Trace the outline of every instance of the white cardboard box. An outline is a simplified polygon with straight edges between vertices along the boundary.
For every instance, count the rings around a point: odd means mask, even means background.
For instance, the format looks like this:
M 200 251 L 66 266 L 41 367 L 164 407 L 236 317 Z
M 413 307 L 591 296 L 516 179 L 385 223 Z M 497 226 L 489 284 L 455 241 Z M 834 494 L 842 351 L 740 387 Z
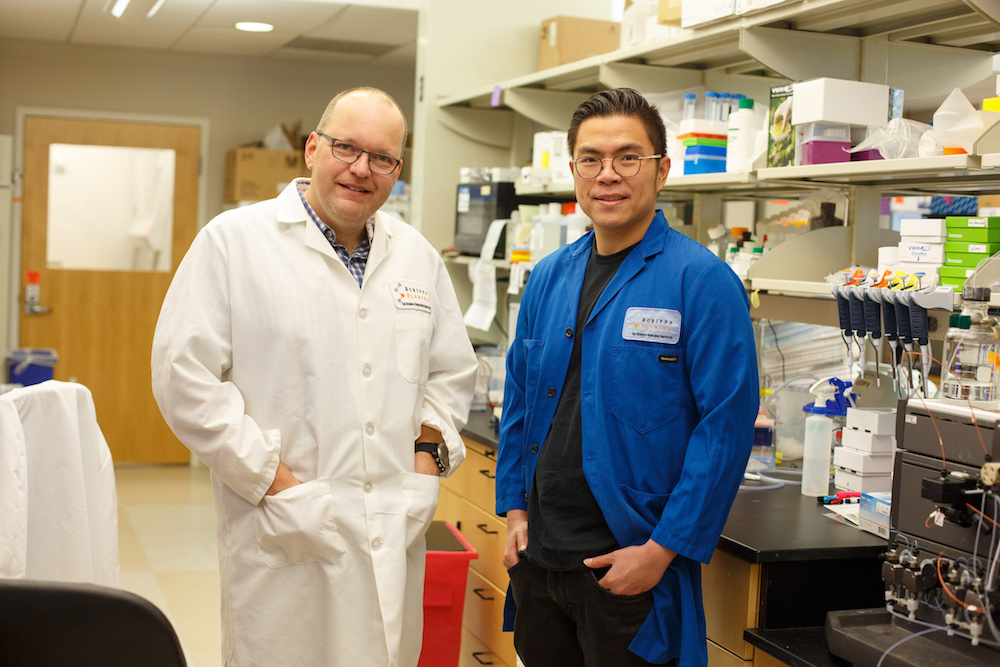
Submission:
M 941 265 L 945 260 L 945 251 L 943 243 L 906 243 L 900 242 L 898 246 L 899 250 L 898 258 L 899 262 L 927 263 Z
M 835 467 L 862 474 L 890 474 L 892 471 L 894 458 L 891 453 L 872 453 L 844 446 L 834 447 L 834 455 L 833 460 Z
M 895 443 L 895 437 L 891 435 L 876 435 L 870 432 L 858 429 L 850 428 L 844 428 L 842 431 L 842 446 L 868 453 L 883 454 L 893 454 Z
M 887 122 L 889 107 L 889 87 L 882 84 L 846 80 L 823 77 L 793 84 L 791 120 L 794 125 L 818 122 L 882 127 Z
M 913 235 L 900 236 L 900 243 L 911 244 L 942 244 L 946 242 L 947 238 L 945 235 L 925 235 L 923 236 Z
M 881 492 L 867 492 L 862 494 L 860 500 L 859 517 L 865 518 L 877 524 L 888 528 L 890 524 L 891 500 L 891 493 Z
M 733 15 L 735 11 L 735 0 L 683 0 L 682 11 L 681 28 L 687 28 L 695 26 L 711 21 Z
M 946 237 L 947 230 L 945 219 L 933 218 L 921 218 L 919 219 L 902 219 L 900 223 L 900 233 L 901 237 L 910 236 L 935 236 Z
M 835 487 L 839 490 L 862 492 L 891 492 L 892 478 L 890 474 L 871 474 L 863 475 L 838 468 L 835 470 L 834 483 Z
M 863 530 L 888 540 L 890 531 L 889 527 L 878 524 L 865 517 L 859 516 L 858 523 L 858 527 Z
M 884 410 L 848 407 L 845 422 L 847 427 L 869 432 L 874 435 L 882 435 L 895 436 L 896 415 L 894 410 Z

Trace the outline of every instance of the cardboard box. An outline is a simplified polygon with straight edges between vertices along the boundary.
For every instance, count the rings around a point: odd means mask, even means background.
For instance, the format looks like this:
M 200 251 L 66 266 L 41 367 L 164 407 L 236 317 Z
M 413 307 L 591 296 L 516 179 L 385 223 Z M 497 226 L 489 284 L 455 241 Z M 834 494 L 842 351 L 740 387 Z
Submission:
M 878 524 L 865 517 L 859 516 L 858 523 L 858 527 L 863 530 L 888 540 L 890 531 L 889 527 Z
M 890 96 L 889 87 L 885 85 L 824 77 L 793 84 L 793 101 L 792 118 L 795 125 L 818 122 L 868 126 L 884 126 L 888 119 Z
M 845 446 L 834 447 L 834 465 L 839 468 L 862 474 L 891 474 L 893 466 L 894 458 L 891 453 L 881 453 L 875 454 Z
M 682 14 L 683 0 L 659 0 L 658 15 L 658 23 L 673 26 L 680 26 L 682 22 Z
M 866 518 L 874 523 L 884 527 L 888 530 L 890 523 L 891 499 L 891 492 L 871 492 L 862 494 L 860 498 L 859 517 Z
M 539 50 L 539 71 L 616 50 L 620 44 L 620 23 L 593 19 L 562 16 L 557 16 L 543 21 L 541 26 Z
M 275 197 L 283 187 L 297 177 L 310 177 L 310 171 L 306 168 L 302 151 L 282 151 L 251 147 L 238 147 L 227 152 L 224 192 L 225 202 L 257 201 Z
M 902 219 L 900 223 L 900 235 L 904 237 L 907 236 L 928 236 L 943 237 L 947 231 L 945 220 L 940 218 L 921 218 L 919 219 Z
M 876 435 L 868 431 L 851 428 L 844 428 L 842 431 L 842 442 L 844 447 L 849 447 L 861 451 L 871 453 L 891 454 L 894 450 L 895 438 L 891 435 Z
M 898 245 L 899 250 L 898 259 L 899 262 L 929 263 L 939 265 L 944 263 L 945 253 L 945 244 L 941 243 L 931 244 L 909 243 L 900 242 Z
M 795 133 L 792 127 L 792 118 L 793 108 L 792 104 L 793 84 L 785 84 L 770 87 L 770 99 L 768 115 L 768 147 L 766 159 L 767 168 L 790 166 L 795 165 Z
M 1000 228 L 1000 217 L 980 217 L 958 216 L 948 216 L 946 219 L 946 225 L 948 229 L 957 228 L 982 229 L 989 229 Z
M 890 474 L 868 474 L 862 475 L 838 468 L 835 469 L 834 484 L 835 488 L 839 490 L 866 492 L 891 492 L 892 478 Z

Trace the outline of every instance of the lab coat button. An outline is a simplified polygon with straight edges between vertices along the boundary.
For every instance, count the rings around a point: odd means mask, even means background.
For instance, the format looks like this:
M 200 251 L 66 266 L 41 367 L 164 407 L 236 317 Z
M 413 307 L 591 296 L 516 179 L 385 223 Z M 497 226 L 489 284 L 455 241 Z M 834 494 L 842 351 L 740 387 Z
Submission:
M 539 448 L 536 442 L 530 446 L 532 453 L 538 453 Z
M 372 374 L 372 369 L 371 367 L 366 365 L 362 370 L 362 373 L 365 378 L 370 377 Z
M 573 330 L 572 328 L 568 328 L 565 330 L 565 334 L 567 338 L 572 338 L 573 336 Z
M 367 426 L 366 424 L 365 430 L 366 434 L 370 436 L 374 433 L 374 427 L 372 424 L 368 424 Z
M 366 319 L 367 315 L 367 310 L 363 308 L 359 311 L 359 317 L 362 319 Z
M 382 544 L 381 541 L 376 539 L 372 543 L 371 547 L 373 551 L 377 551 L 381 548 Z
M 548 387 L 547 390 L 547 394 L 549 397 L 553 397 L 556 395 L 556 391 L 554 387 Z
M 372 483 L 368 482 L 366 482 L 363 487 L 363 489 L 365 493 L 369 493 L 371 492 L 373 487 Z

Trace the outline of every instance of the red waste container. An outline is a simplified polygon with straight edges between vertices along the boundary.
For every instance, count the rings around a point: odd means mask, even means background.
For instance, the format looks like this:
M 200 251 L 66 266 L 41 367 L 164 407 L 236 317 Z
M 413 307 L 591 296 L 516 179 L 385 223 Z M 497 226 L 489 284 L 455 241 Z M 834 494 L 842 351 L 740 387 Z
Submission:
M 478 553 L 452 523 L 435 521 L 428 530 L 426 537 L 427 546 L 423 609 L 424 613 L 423 642 L 418 667 L 457 667 L 459 659 L 462 621 L 469 562 L 478 558 Z

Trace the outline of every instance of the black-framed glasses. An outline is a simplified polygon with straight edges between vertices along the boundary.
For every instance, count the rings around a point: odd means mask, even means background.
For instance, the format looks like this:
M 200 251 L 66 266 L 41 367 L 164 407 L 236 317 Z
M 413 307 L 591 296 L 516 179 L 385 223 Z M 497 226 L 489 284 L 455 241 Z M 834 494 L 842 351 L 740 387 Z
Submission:
M 600 174 L 606 161 L 610 161 L 613 170 L 621 177 L 628 178 L 635 176 L 640 171 L 643 160 L 662 158 L 662 155 L 639 156 L 632 154 L 624 154 L 609 158 L 600 158 L 589 156 L 580 157 L 573 161 L 574 167 L 581 179 L 594 179 Z
M 369 158 L 368 162 L 370 170 L 376 173 L 384 175 L 392 174 L 401 163 L 400 159 L 385 155 L 364 150 L 348 142 L 317 131 L 317 135 L 328 139 L 331 144 L 332 155 L 337 159 L 348 164 L 354 163 L 364 154 L 368 154 Z

